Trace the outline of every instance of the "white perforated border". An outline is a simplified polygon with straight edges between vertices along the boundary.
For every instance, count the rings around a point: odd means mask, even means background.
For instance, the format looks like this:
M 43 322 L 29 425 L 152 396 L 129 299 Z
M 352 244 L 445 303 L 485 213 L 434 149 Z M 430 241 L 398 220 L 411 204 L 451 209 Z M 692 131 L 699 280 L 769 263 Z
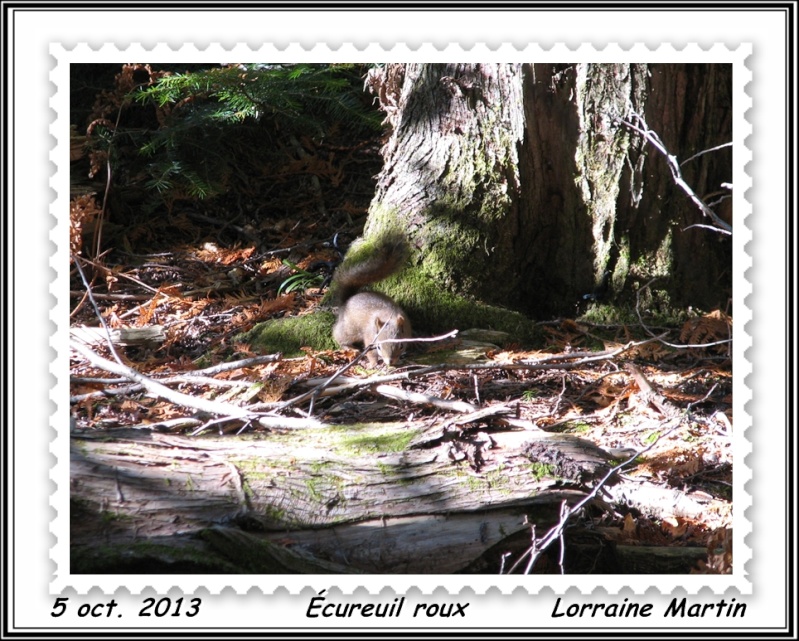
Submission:
M 248 46 L 237 46 L 230 52 L 215 44 L 200 51 L 189 43 L 176 52 L 162 44 L 149 51 L 135 44 L 122 51 L 108 43 L 97 52 L 82 44 L 69 51 L 56 42 L 50 49 L 59 62 L 51 77 L 57 86 L 63 87 L 70 62 L 123 62 L 132 60 L 168 62 L 343 61 L 496 61 L 609 62 L 618 60 L 649 63 L 680 62 L 732 63 L 734 67 L 734 235 L 734 349 L 735 485 L 734 492 L 736 573 L 731 576 L 692 575 L 663 578 L 618 576 L 579 579 L 583 592 L 602 586 L 614 593 L 627 585 L 639 593 L 653 586 L 667 593 L 680 586 L 692 593 L 707 585 L 718 591 L 732 585 L 746 593 L 752 587 L 743 574 L 744 563 L 751 557 L 743 538 L 751 529 L 742 514 L 751 502 L 743 484 L 751 477 L 743 458 L 751 449 L 743 434 L 751 422 L 743 407 L 751 395 L 743 380 L 751 369 L 743 354 L 752 343 L 743 328 L 752 316 L 742 301 L 751 288 L 742 275 L 752 262 L 743 250 L 751 235 L 742 222 L 751 209 L 744 196 L 752 181 L 743 170 L 752 155 L 742 142 L 752 129 L 743 116 L 752 103 L 743 90 L 752 77 L 744 62 L 753 49 L 747 43 L 731 50 L 721 43 L 706 51 L 692 44 L 679 51 L 666 44 L 653 51 L 640 44 L 625 52 L 612 44 L 599 51 L 586 44 L 574 52 L 559 44 L 546 51 L 532 43 L 522 51 L 506 44 L 493 51 L 478 43 L 467 52 L 454 44 L 441 51 L 428 44 L 413 52 L 400 43 L 389 52 L 374 44 L 361 51 L 346 43 L 334 51 L 322 43 L 308 52 L 295 43 L 281 51 L 268 44 L 255 53 Z M 535 593 L 545 584 L 560 592 L 575 584 L 575 577 L 457 576 L 440 577 L 414 576 L 338 577 L 335 584 L 347 593 L 359 586 L 367 586 L 372 593 L 390 584 L 402 594 L 412 585 L 428 590 L 440 586 L 455 594 L 468 584 L 479 594 L 493 586 L 507 594 L 520 585 Z M 60 568 L 54 587 L 73 586 L 80 592 L 97 585 L 105 591 L 124 585 L 134 592 L 151 585 L 161 592 L 175 585 L 174 577 L 132 576 L 122 580 L 105 576 L 64 576 L 60 569 L 68 566 L 67 519 L 59 517 L 52 524 L 59 541 L 51 555 Z M 52 235 L 59 248 L 50 264 L 60 273 L 52 287 L 58 301 L 55 317 L 64 318 L 68 282 L 66 269 L 68 244 L 66 217 L 61 213 L 68 211 L 68 174 L 59 170 L 52 183 L 59 196 L 52 210 L 60 221 Z M 58 487 L 54 500 L 59 516 L 68 514 L 68 465 L 68 437 L 66 417 L 59 412 L 56 421 L 59 434 L 52 447 L 59 461 L 51 475 Z M 264 588 L 263 581 L 249 576 L 215 577 L 212 582 L 203 577 L 182 577 L 179 584 L 190 592 L 202 585 L 214 591 L 229 586 L 242 593 L 254 585 Z M 59 142 L 51 157 L 58 167 L 68 167 L 68 120 L 59 117 L 50 129 Z M 53 373 L 68 372 L 65 325 L 61 324 L 53 342 L 59 354 Z M 278 582 L 293 593 L 306 586 L 317 585 L 321 577 L 285 577 Z M 51 103 L 57 113 L 68 114 L 67 92 L 60 90 Z M 54 389 L 54 399 L 61 399 L 60 409 L 66 409 L 67 387 L 59 383 Z M 272 576 L 267 583 L 278 584 Z

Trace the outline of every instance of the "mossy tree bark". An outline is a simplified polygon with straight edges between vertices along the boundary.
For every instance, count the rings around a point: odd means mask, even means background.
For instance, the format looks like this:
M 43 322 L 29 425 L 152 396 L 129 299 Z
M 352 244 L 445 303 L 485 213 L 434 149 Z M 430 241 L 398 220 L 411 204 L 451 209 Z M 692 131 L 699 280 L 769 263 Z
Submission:
M 379 99 L 392 130 L 383 152 L 385 161 L 365 232 L 366 238 L 396 224 L 406 231 L 416 251 L 416 287 L 422 286 L 423 295 L 393 290 L 421 326 L 438 327 L 452 321 L 441 309 L 431 309 L 429 294 L 442 291 L 469 299 L 515 309 L 536 318 L 574 313 L 576 300 L 595 289 L 606 269 L 612 271 L 611 292 L 620 300 L 632 300 L 636 288 L 658 275 L 656 300 L 671 308 L 689 305 L 708 308 L 725 304 L 731 289 L 729 236 L 689 225 L 709 222 L 674 183 L 664 156 L 621 122 L 639 114 L 679 160 L 731 141 L 731 69 L 730 65 L 542 64 L 394 64 L 375 70 L 367 82 Z M 701 196 L 723 191 L 721 184 L 731 182 L 731 152 L 729 147 L 696 157 L 682 168 L 687 183 Z M 718 213 L 729 222 L 730 208 L 723 202 Z

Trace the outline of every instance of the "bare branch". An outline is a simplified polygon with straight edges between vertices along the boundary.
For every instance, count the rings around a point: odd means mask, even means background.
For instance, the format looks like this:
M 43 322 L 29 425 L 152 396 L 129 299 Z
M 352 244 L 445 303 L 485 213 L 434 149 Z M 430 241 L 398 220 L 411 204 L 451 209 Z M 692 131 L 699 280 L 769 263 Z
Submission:
M 84 273 L 77 256 L 72 253 L 72 259 L 78 271 L 85 288 L 88 297 L 97 317 L 105 330 L 105 335 L 108 346 L 111 353 L 117 362 L 121 367 L 125 367 L 113 344 L 110 330 L 102 315 L 94 298 L 93 293 Z
M 533 529 L 533 543 L 509 569 L 508 574 L 512 573 L 529 554 L 530 558 L 526 567 L 525 574 L 529 573 L 538 557 L 556 540 L 561 538 L 567 522 L 586 505 L 593 500 L 610 478 L 631 463 L 637 458 L 650 450 L 663 439 L 682 426 L 684 417 L 680 416 L 667 422 L 668 429 L 659 435 L 653 442 L 643 449 L 633 454 L 627 459 L 609 470 L 590 492 L 572 507 L 567 510 L 564 503 L 559 522 L 551 528 L 542 539 L 536 541 Z
M 644 331 L 662 344 L 677 349 L 699 349 L 723 344 L 732 343 L 732 338 L 700 344 L 676 344 L 663 340 L 666 333 L 656 336 L 644 322 L 640 310 L 640 292 L 650 287 L 653 282 L 657 280 L 655 276 L 642 287 L 636 291 L 636 304 L 635 309 L 640 325 Z
M 431 405 L 442 409 L 464 413 L 472 413 L 476 411 L 475 407 L 468 403 L 463 401 L 451 401 L 428 395 L 414 392 L 410 392 L 390 385 L 379 385 L 374 388 L 375 392 L 388 397 L 422 405 Z
M 269 428 L 279 427 L 291 428 L 323 427 L 323 424 L 313 419 L 299 419 L 260 414 L 234 405 L 195 397 L 172 390 L 164 385 L 145 376 L 123 364 L 114 362 L 99 356 L 91 350 L 75 341 L 70 341 L 70 346 L 97 367 L 124 377 L 141 385 L 151 393 L 183 407 L 189 407 L 206 413 L 225 416 L 229 420 L 255 420 L 263 426 Z
M 638 133 L 665 156 L 674 181 L 688 196 L 697 206 L 704 215 L 711 219 L 714 224 L 714 230 L 728 235 L 732 235 L 732 226 L 723 220 L 711 209 L 704 202 L 683 179 L 676 157 L 670 154 L 656 133 L 651 131 L 643 118 L 633 110 L 632 114 L 638 120 L 640 126 L 623 119 L 617 120 Z
M 182 376 L 212 376 L 216 374 L 246 367 L 278 361 L 282 359 L 282 354 L 276 353 L 277 354 L 264 355 L 243 359 L 236 361 L 222 363 L 199 370 L 193 370 L 182 372 Z
M 733 142 L 729 142 L 701 151 L 697 153 L 685 160 L 680 163 L 680 166 L 683 166 L 696 158 L 708 153 L 721 149 L 728 147 L 732 147 Z

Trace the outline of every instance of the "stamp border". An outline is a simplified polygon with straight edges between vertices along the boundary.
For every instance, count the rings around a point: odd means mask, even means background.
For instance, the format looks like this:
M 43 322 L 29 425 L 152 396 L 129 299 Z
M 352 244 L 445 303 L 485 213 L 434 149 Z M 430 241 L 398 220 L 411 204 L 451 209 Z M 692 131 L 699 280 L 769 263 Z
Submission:
M 756 311 L 761 312 L 759 311 L 763 308 L 758 307 L 755 303 L 750 301 L 747 302 L 747 309 L 750 302 L 752 306 L 756 308 Z M 788 390 L 789 392 L 793 392 L 793 383 L 789 381 L 788 384 L 789 385 Z M 791 357 L 790 355 L 786 355 L 785 360 L 786 358 L 786 363 L 788 363 L 790 368 Z M 740 558 L 738 555 L 741 550 L 740 546 L 736 551 L 736 559 Z M 738 502 L 736 500 L 736 508 L 737 510 L 741 510 L 741 508 Z M 737 326 L 740 327 L 744 325 L 746 323 L 741 322 L 737 322 Z M 789 441 L 789 452 L 792 453 L 793 449 Z M 736 470 L 738 473 L 742 468 L 742 467 L 737 465 Z M 736 422 L 738 422 L 741 414 L 737 414 L 736 417 Z M 791 294 L 793 291 L 793 285 L 789 285 Z M 791 243 L 793 240 L 793 233 L 792 231 L 790 232 L 791 238 Z M 308 590 L 303 590 L 302 592 L 304 596 Z M 392 584 L 396 582 L 392 578 L 390 581 Z M 749 286 L 749 291 L 751 291 L 751 286 L 747 283 L 748 288 Z M 791 223 L 789 221 L 789 227 L 792 229 Z M 792 279 L 793 274 L 792 270 L 790 276 Z M 326 578 L 325 578 L 325 583 L 330 579 Z M 150 48 L 149 50 L 150 52 L 154 49 Z M 757 56 L 757 51 L 755 51 L 755 56 Z M 392 57 L 392 61 L 397 59 Z M 762 415 L 761 413 L 761 418 L 766 418 Z M 779 378 L 776 382 L 780 383 Z M 200 589 L 201 594 L 203 591 L 203 589 Z M 758 298 L 756 294 L 754 298 Z M 760 539 L 762 543 L 762 535 Z M 603 590 L 599 590 L 596 592 L 600 592 Z M 746 483 L 746 480 L 743 480 L 744 483 Z M 751 556 L 751 549 L 750 551 L 750 558 Z M 224 49 L 227 51 L 230 49 Z M 387 51 L 390 49 L 384 49 Z M 762 380 L 759 377 L 758 380 Z M 51 448 L 51 451 L 53 451 L 53 448 Z M 762 533 L 762 528 L 760 530 Z M 316 582 L 318 586 L 318 584 L 320 583 Z M 290 45 L 285 45 L 288 46 L 292 46 Z M 746 223 L 749 224 L 749 221 Z M 791 412 L 791 416 L 793 415 Z M 736 487 L 737 489 L 737 485 L 736 483 Z M 122 591 L 124 592 L 124 588 Z M 750 210 L 747 211 L 751 211 L 751 208 Z M 757 294 L 757 292 L 754 293 Z M 751 295 L 750 298 L 752 298 Z M 761 158 L 762 160 L 762 155 Z M 751 233 L 750 236 L 751 238 Z M 762 235 L 761 238 L 762 240 Z M 750 370 L 751 372 L 751 367 Z M 754 414 L 754 409 L 753 412 Z
M 752 525 L 742 516 L 752 503 L 745 486 L 752 473 L 743 460 L 752 447 L 743 437 L 752 420 L 744 408 L 752 394 L 743 381 L 752 369 L 744 354 L 752 343 L 744 328 L 753 315 L 743 301 L 752 290 L 744 275 L 753 262 L 744 249 L 752 234 L 742 223 L 752 209 L 744 196 L 752 181 L 743 169 L 753 156 L 743 142 L 753 129 L 743 116 L 753 103 L 744 88 L 752 79 L 744 60 L 752 54 L 752 45 L 744 43 L 732 49 L 719 43 L 706 51 L 694 43 L 678 50 L 666 43 L 654 51 L 642 44 L 625 51 L 611 44 L 600 51 L 587 43 L 574 50 L 559 44 L 545 51 L 533 42 L 522 50 L 504 44 L 493 50 L 479 43 L 466 51 L 456 43 L 442 50 L 425 43 L 414 51 L 400 43 L 388 51 L 374 44 L 360 50 L 348 43 L 333 49 L 322 43 L 309 50 L 294 42 L 282 50 L 268 44 L 256 51 L 238 44 L 229 51 L 215 43 L 201 50 L 189 43 L 177 51 L 163 44 L 149 50 L 135 43 L 122 50 L 110 43 L 97 50 L 81 43 L 70 50 L 55 42 L 49 50 L 57 62 L 50 79 L 59 89 L 69 84 L 65 74 L 71 63 L 97 61 L 110 62 L 134 59 L 168 61 L 187 60 L 209 62 L 270 60 L 276 62 L 294 60 L 314 62 L 334 60 L 380 61 L 446 60 L 454 58 L 486 62 L 527 60 L 569 62 L 599 62 L 623 59 L 638 62 L 712 62 L 733 64 L 734 104 L 734 193 L 735 229 L 734 233 L 733 286 L 737 293 L 733 302 L 735 379 L 733 393 L 735 423 L 734 534 L 737 570 L 730 576 L 693 575 L 669 578 L 641 576 L 578 578 L 583 595 L 601 586 L 613 593 L 629 587 L 638 595 L 655 586 L 666 594 L 681 586 L 692 594 L 707 586 L 717 593 L 733 586 L 745 594 L 752 591 L 743 569 L 752 554 L 744 539 Z M 56 221 L 51 237 L 57 247 L 50 264 L 58 275 L 50 288 L 58 302 L 51 316 L 58 326 L 51 343 L 58 355 L 50 372 L 59 380 L 51 395 L 59 408 L 52 425 L 57 434 L 51 449 L 57 460 L 50 477 L 57 487 L 52 500 L 58 514 L 51 527 L 58 540 L 50 556 L 59 568 L 50 589 L 58 592 L 69 586 L 82 593 L 95 586 L 109 593 L 123 585 L 135 593 L 150 587 L 162 592 L 175 585 L 177 577 L 127 576 L 114 579 L 108 576 L 63 574 L 63 568 L 68 567 L 68 533 L 64 530 L 68 508 L 68 435 L 64 427 L 63 409 L 69 407 L 64 365 L 69 354 L 64 326 L 65 272 L 68 227 L 61 212 L 68 211 L 68 163 L 64 155 L 68 150 L 68 130 L 60 114 L 49 129 L 58 142 L 50 157 L 59 169 L 50 182 L 58 196 L 51 210 Z M 507 595 L 520 586 L 534 594 L 547 584 L 559 593 L 575 585 L 575 577 L 546 577 L 490 576 L 361 575 L 337 577 L 337 586 L 347 593 L 364 586 L 373 594 L 388 586 L 403 594 L 411 587 L 420 587 L 426 592 L 442 586 L 453 595 L 468 586 L 480 594 L 493 587 Z M 190 593 L 204 586 L 216 594 L 229 587 L 242 594 L 254 586 L 268 592 L 277 587 L 275 577 L 236 576 L 210 580 L 206 577 L 181 576 L 179 584 Z M 279 584 L 295 594 L 329 576 L 282 576 Z M 69 113 L 63 88 L 54 94 L 51 105 L 57 114 Z

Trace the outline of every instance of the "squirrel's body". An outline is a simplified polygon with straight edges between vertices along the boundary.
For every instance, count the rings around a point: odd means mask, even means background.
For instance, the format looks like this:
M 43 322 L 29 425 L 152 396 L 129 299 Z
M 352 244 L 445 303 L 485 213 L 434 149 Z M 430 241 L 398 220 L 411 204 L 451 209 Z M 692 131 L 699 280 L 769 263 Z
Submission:
M 381 342 L 386 340 L 410 338 L 412 329 L 407 315 L 391 298 L 381 293 L 361 290 L 365 286 L 382 280 L 399 270 L 407 255 L 407 247 L 401 239 L 389 238 L 383 240 L 372 255 L 360 262 L 338 268 L 333 279 L 335 300 L 339 306 L 338 318 L 333 328 L 333 337 L 342 347 L 367 346 L 376 341 L 376 349 L 368 352 L 367 359 L 372 367 L 377 366 L 378 354 L 386 364 L 394 364 L 405 350 L 405 343 Z

